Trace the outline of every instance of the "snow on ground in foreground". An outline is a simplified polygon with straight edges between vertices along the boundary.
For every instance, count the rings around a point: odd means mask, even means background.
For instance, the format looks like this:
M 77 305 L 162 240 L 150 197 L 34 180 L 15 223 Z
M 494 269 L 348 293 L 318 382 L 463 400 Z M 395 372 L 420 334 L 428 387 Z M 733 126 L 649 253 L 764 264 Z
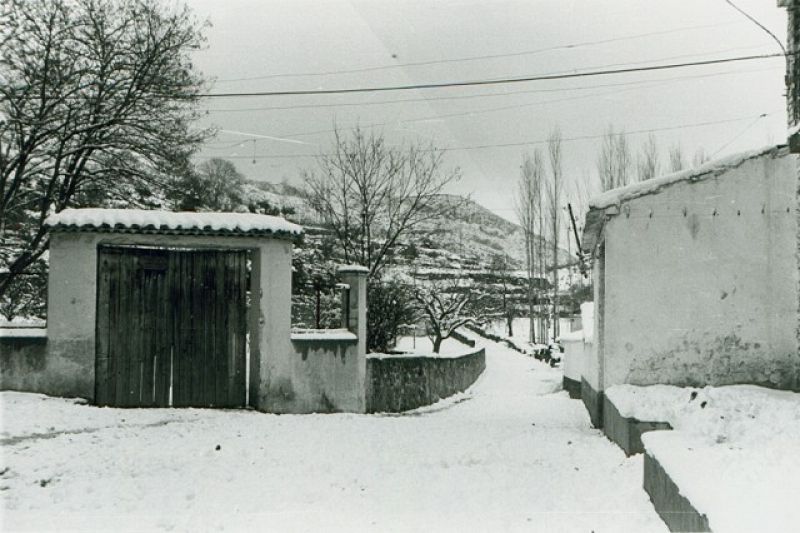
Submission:
M 608 388 L 606 394 L 624 416 L 632 416 L 640 420 L 668 421 L 676 431 L 661 431 L 644 434 L 643 439 L 647 451 L 655 457 L 698 511 L 707 515 L 712 531 L 788 531 L 800 523 L 800 509 L 796 501 L 800 491 L 800 394 L 745 385 L 693 389 L 661 385 L 646 387 L 625 385 Z
M 64 530 L 69 529 L 202 531 L 206 530 L 349 531 L 667 531 L 642 489 L 642 456 L 629 459 L 599 432 L 590 428 L 584 407 L 560 390 L 561 373 L 530 358 L 487 342 L 487 370 L 467 393 L 403 415 L 272 415 L 255 412 L 191 409 L 110 409 L 78 404 L 70 400 L 9 392 L 1 393 L 3 458 L 0 467 L 0 494 L 4 511 L 2 530 Z

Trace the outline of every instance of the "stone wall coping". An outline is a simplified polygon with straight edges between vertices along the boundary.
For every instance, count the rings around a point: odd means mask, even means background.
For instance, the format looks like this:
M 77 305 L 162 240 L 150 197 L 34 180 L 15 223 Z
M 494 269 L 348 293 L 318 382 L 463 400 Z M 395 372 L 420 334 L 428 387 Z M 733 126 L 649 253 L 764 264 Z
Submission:
M 346 329 L 304 329 L 302 330 L 293 330 L 291 333 L 291 341 L 312 342 L 316 341 L 321 342 L 341 341 L 348 342 L 353 342 L 358 341 L 358 336 Z
M 43 327 L 15 327 L 11 328 L 0 328 L 0 338 L 47 338 L 47 328 Z
M 376 359 L 380 360 L 393 359 L 411 360 L 409 359 L 457 359 L 472 356 L 484 351 L 484 347 L 476 347 L 465 352 L 452 354 L 422 354 L 416 353 L 394 354 L 372 353 L 367 354 L 367 359 Z

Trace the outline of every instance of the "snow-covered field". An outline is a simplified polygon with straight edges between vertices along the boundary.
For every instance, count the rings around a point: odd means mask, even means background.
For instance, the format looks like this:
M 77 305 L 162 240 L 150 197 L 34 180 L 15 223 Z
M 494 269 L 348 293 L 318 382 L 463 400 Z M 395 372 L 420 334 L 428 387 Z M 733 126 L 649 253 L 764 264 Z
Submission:
M 711 530 L 729 532 L 772 531 L 777 532 L 795 530 L 800 522 L 800 507 L 796 504 L 800 491 L 800 394 L 746 385 L 693 389 L 660 385 L 645 387 L 623 385 L 610 388 L 605 392 L 623 416 L 652 421 L 667 421 L 676 430 L 647 433 L 642 437 L 646 450 L 655 457 L 696 509 L 707 516 Z
M 594 531 L 632 532 L 667 531 L 642 489 L 642 457 L 628 458 L 598 431 L 591 429 L 583 406 L 559 390 L 562 374 L 536 361 L 484 340 L 487 347 L 487 371 L 469 391 L 441 403 L 401 415 L 270 415 L 257 412 L 185 409 L 121 409 L 99 408 L 32 394 L 2 392 L 2 463 L 0 467 L 0 496 L 4 508 L 2 530 L 189 531 L 224 530 L 323 531 Z

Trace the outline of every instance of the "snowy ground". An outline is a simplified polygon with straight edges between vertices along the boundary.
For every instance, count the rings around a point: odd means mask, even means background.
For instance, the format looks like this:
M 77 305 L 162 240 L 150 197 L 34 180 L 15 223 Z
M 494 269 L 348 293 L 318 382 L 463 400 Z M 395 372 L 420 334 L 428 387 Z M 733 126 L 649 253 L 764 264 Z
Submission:
M 584 407 L 560 390 L 561 373 L 504 347 L 479 340 L 487 346 L 487 371 L 467 393 L 404 415 L 329 415 L 279 416 L 247 411 L 175 409 L 125 410 L 93 407 L 38 395 L 4 392 L 1 397 L 3 458 L 0 467 L 0 495 L 4 506 L 2 530 L 164 530 L 187 531 L 222 530 L 332 531 L 602 531 L 627 532 L 666 531 L 642 489 L 642 456 L 628 459 L 598 431 L 591 429 Z

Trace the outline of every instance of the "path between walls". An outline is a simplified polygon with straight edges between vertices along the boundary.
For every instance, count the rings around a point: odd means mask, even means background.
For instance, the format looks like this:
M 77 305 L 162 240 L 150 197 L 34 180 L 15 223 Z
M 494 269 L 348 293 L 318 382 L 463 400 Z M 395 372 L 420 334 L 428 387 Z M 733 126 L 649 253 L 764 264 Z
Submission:
M 255 412 L 184 409 L 123 410 L 93 407 L 32 394 L 1 392 L 3 454 L 0 466 L 0 495 L 3 507 L 3 529 L 64 529 L 165 530 L 182 531 L 266 529 L 285 531 L 632 531 L 666 531 L 642 488 L 642 456 L 629 458 L 591 426 L 583 406 L 560 389 L 561 372 L 490 341 L 476 339 L 487 348 L 487 370 L 466 393 L 403 415 L 269 415 Z

